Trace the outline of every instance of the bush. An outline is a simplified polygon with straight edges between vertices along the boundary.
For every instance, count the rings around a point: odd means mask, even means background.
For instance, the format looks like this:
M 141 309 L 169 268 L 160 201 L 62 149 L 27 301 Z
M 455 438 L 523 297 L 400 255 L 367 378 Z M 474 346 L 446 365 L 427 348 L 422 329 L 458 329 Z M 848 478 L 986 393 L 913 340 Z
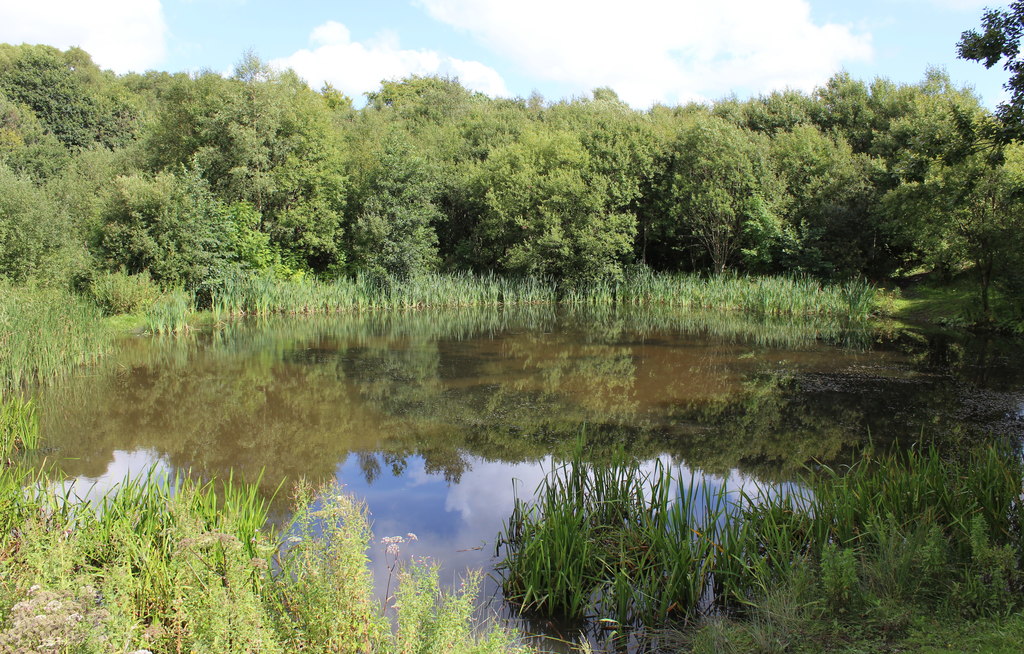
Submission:
M 96 303 L 106 315 L 132 314 L 152 306 L 160 295 L 160 290 L 147 271 L 134 275 L 127 274 L 123 269 L 116 272 L 105 272 L 94 275 L 89 284 L 89 292 Z

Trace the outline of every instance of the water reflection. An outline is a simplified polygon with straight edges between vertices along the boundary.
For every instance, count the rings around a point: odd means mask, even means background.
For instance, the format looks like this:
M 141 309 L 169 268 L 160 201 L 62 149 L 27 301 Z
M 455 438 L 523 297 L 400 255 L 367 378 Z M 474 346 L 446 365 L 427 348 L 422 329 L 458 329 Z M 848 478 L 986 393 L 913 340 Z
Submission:
M 876 442 L 956 435 L 971 431 L 1019 429 L 1020 381 L 991 365 L 964 364 L 966 348 L 947 345 L 940 367 L 930 349 L 902 341 L 864 351 L 799 340 L 787 347 L 764 345 L 763 320 L 752 324 L 745 339 L 741 320 L 712 334 L 706 322 L 690 315 L 685 324 L 705 324 L 704 332 L 677 331 L 666 315 L 624 316 L 614 312 L 555 314 L 548 307 L 525 312 L 416 313 L 245 323 L 187 339 L 133 339 L 103 367 L 44 390 L 40 399 L 44 439 L 69 475 L 102 476 L 115 451 L 153 450 L 174 468 L 213 477 L 232 469 L 253 480 L 263 470 L 265 485 L 275 489 L 282 478 L 328 479 L 340 462 L 352 458 L 366 482 L 404 473 L 411 457 L 421 457 L 425 470 L 454 483 L 467 471 L 467 456 L 517 463 L 568 450 L 584 424 L 594 457 L 623 446 L 641 458 L 668 453 L 715 473 L 738 468 L 760 477 L 785 478 L 813 459 L 835 461 L 851 455 L 870 435 Z M 948 367 L 949 353 L 959 351 L 960 368 Z M 1004 353 L 1004 369 L 1015 367 Z
M 586 456 L 598 461 L 622 449 L 641 460 L 670 459 L 694 471 L 700 484 L 784 482 L 813 462 L 848 463 L 870 439 L 876 448 L 926 438 L 950 443 L 992 432 L 1021 434 L 1024 376 L 1019 348 L 998 342 L 901 332 L 890 338 L 830 323 L 745 320 L 736 316 L 680 314 L 664 309 L 558 312 L 547 306 L 515 311 L 422 312 L 244 322 L 179 339 L 132 338 L 104 364 L 39 391 L 39 403 L 46 454 L 83 486 L 109 487 L 127 472 L 137 475 L 152 464 L 171 473 L 259 478 L 269 494 L 284 480 L 337 478 L 370 505 L 376 538 L 413 532 L 420 538 L 402 553 L 442 560 L 448 580 L 469 567 L 490 567 L 494 539 L 512 506 L 514 478 L 531 492 L 555 457 L 568 455 L 584 436 Z M 380 546 L 374 549 L 374 575 L 383 586 L 389 571 Z M 278 495 L 273 509 L 277 522 L 286 520 L 287 493 Z

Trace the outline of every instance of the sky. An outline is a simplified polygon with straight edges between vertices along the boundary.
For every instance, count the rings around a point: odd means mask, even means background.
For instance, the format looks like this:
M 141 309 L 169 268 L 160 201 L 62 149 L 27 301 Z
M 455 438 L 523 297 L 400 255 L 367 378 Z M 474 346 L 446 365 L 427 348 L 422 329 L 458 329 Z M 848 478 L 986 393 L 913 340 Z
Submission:
M 315 89 L 328 82 L 361 104 L 365 93 L 379 88 L 381 80 L 436 74 L 457 77 L 466 87 L 494 96 L 526 98 L 535 92 L 550 100 L 582 96 L 599 87 L 609 87 L 634 108 L 735 97 L 744 98 L 787 88 L 810 91 L 841 70 L 866 81 L 882 76 L 906 84 L 921 81 L 928 67 L 944 67 L 958 86 L 971 86 L 989 108 L 1006 98 L 1004 70 L 956 60 L 956 44 L 962 31 L 979 26 L 984 7 L 1007 4 L 983 0 L 434 0 L 39 0 L 0 0 L 0 42 L 79 46 L 89 51 L 100 66 L 119 72 L 211 70 L 228 74 L 247 50 L 280 68 L 293 68 Z

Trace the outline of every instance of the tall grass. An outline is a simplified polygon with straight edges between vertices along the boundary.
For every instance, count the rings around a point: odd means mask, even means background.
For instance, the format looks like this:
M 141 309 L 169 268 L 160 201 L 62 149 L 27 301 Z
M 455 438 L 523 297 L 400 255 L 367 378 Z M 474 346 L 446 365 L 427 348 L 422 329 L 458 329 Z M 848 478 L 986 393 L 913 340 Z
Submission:
M 727 490 L 679 478 L 659 459 L 650 470 L 620 458 L 608 466 L 589 465 L 578 457 L 552 471 L 542 483 L 531 503 L 518 500 L 499 542 L 509 552 L 501 565 L 506 597 L 527 611 L 579 620 L 594 615 L 623 625 L 660 624 L 670 617 L 686 617 L 705 607 L 715 592 L 723 600 L 733 592 L 732 583 L 737 561 L 741 561 L 746 529 L 730 507 Z
M 144 313 L 144 318 L 147 330 L 153 334 L 173 334 L 186 332 L 190 330 L 189 318 L 195 311 L 195 294 L 180 289 L 176 289 L 163 293 Z
M 327 281 L 311 280 L 281 280 L 260 276 L 239 276 L 226 279 L 212 294 L 212 311 L 217 319 L 240 315 L 301 314 L 437 307 L 479 307 L 518 304 L 552 303 L 555 299 L 555 287 L 552 281 L 528 278 L 512 279 L 489 274 L 479 275 L 458 273 L 454 274 L 428 274 L 403 280 L 364 275 Z
M 394 629 L 374 597 L 366 550 L 371 537 L 364 506 L 333 484 L 316 490 L 300 485 L 294 522 L 282 532 L 264 529 L 268 506 L 251 485 L 228 480 L 222 484 L 153 474 L 127 479 L 99 498 L 81 499 L 72 485 L 48 483 L 44 477 L 18 468 L 0 469 L 0 605 L 11 618 L 0 625 L 0 651 L 69 651 L 89 653 L 144 650 L 156 653 L 191 651 L 242 654 L 254 652 L 509 652 L 524 651 L 503 629 L 474 630 L 474 594 L 440 591 L 435 570 L 420 564 L 401 570 Z
M 0 396 L 0 465 L 12 462 L 16 455 L 37 449 L 39 442 L 39 420 L 32 400 L 25 400 L 16 396 L 6 397 Z
M 591 284 L 584 289 L 569 289 L 562 298 L 567 304 L 611 305 L 644 305 L 661 304 L 679 308 L 736 311 L 762 316 L 792 316 L 825 315 L 841 317 L 851 320 L 866 320 L 874 308 L 876 290 L 864 281 L 853 280 L 837 285 L 825 285 L 810 276 L 752 277 L 731 274 L 706 277 L 702 276 L 656 273 L 646 268 L 639 268 L 629 272 L 622 281 Z
M 109 350 L 113 337 L 102 321 L 102 312 L 94 305 L 69 292 L 46 288 L 14 288 L 0 284 L 0 387 L 15 388 L 24 384 L 42 381 L 65 373 L 79 366 L 93 362 Z
M 932 447 L 861 460 L 841 474 L 826 468 L 806 477 L 803 486 L 726 489 L 673 473 L 660 462 L 645 471 L 638 463 L 619 460 L 608 467 L 589 465 L 579 456 L 552 471 L 529 502 L 518 499 L 500 540 L 507 553 L 501 566 L 506 597 L 527 611 L 577 619 L 596 616 L 625 625 L 659 627 L 668 619 L 687 620 L 721 610 L 743 612 L 807 565 L 815 572 L 819 604 L 840 617 L 885 602 L 944 608 L 971 615 L 995 615 L 1020 605 L 1024 588 L 1021 489 L 1024 471 L 1018 455 L 995 445 L 982 448 L 962 460 L 946 460 Z
M 277 280 L 269 277 L 241 276 L 226 279 L 212 294 L 212 309 L 216 319 L 245 315 L 326 313 L 390 309 L 509 306 L 557 303 L 570 306 L 625 306 L 660 305 L 697 310 L 738 311 L 760 316 L 793 316 L 824 315 L 865 321 L 874 306 L 874 289 L 864 282 L 854 281 L 835 286 L 825 286 L 810 277 L 747 277 L 728 275 L 707 278 L 695 275 L 660 274 L 640 267 L 618 281 L 598 281 L 585 286 L 561 287 L 551 278 L 505 277 L 492 274 L 428 274 L 403 280 L 369 276 L 322 281 L 314 280 Z

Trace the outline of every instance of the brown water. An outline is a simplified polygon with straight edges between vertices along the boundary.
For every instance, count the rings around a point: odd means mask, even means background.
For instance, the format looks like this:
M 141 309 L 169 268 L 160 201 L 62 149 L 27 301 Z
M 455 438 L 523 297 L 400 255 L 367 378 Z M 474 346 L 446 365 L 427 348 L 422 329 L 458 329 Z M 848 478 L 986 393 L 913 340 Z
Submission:
M 47 455 L 84 486 L 108 487 L 127 474 L 140 474 L 152 467 L 207 476 L 259 477 L 268 493 L 283 480 L 337 478 L 369 504 L 377 538 L 413 532 L 420 538 L 402 553 L 437 558 L 452 577 L 469 566 L 491 566 L 495 536 L 512 507 L 514 478 L 523 493 L 533 489 L 555 457 L 569 453 L 583 437 L 587 455 L 599 459 L 619 447 L 642 459 L 666 458 L 696 472 L 708 484 L 786 481 L 812 460 L 835 464 L 850 460 L 869 442 L 887 448 L 927 438 L 951 447 L 998 432 L 1020 437 L 1024 401 L 1024 368 L 1017 344 L 902 333 L 885 337 L 828 324 L 745 321 L 736 316 L 681 315 L 666 310 L 566 312 L 544 307 L 521 311 L 426 312 L 240 322 L 215 331 L 174 338 L 130 337 L 108 361 L 41 392 L 40 404 Z M 387 575 L 381 550 L 375 572 L 383 585 Z M 284 492 L 275 504 L 276 519 L 285 519 Z

